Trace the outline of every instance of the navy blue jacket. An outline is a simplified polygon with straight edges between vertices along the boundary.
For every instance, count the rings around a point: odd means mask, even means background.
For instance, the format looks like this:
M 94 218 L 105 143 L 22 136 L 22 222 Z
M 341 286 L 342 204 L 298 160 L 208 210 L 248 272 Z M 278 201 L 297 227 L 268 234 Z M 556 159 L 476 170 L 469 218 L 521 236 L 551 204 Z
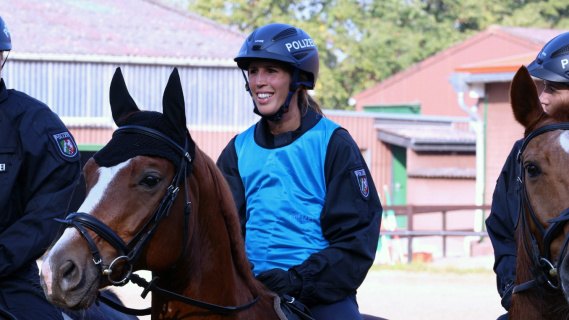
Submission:
M 45 104 L 21 92 L 14 90 L 7 90 L 2 79 L 0 85 L 0 264 L 0 308 L 6 308 L 20 319 L 61 319 L 61 313 L 48 303 L 40 287 L 36 260 L 40 258 L 55 238 L 61 225 L 53 219 L 64 217 L 75 186 L 80 176 L 80 157 L 75 142 L 62 122 Z
M 497 181 L 492 200 L 491 212 L 489 216 L 486 220 L 486 226 L 493 246 L 495 257 L 494 270 L 497 276 L 497 285 L 498 291 L 502 299 L 502 304 L 506 310 L 508 310 L 516 272 L 516 268 L 517 248 L 514 235 L 518 220 L 521 197 L 520 193 L 521 185 L 517 180 L 520 173 L 520 168 L 516 158 L 523 141 L 523 139 L 516 142 L 507 158 Z
M 382 207 L 370 173 L 358 147 L 346 130 L 339 127 L 333 134 L 329 143 L 324 165 L 326 185 L 326 202 L 321 213 L 321 225 L 323 234 L 330 246 L 313 254 L 301 264 L 294 267 L 303 280 L 301 292 L 299 300 L 308 305 L 337 302 L 353 294 L 365 278 L 369 269 L 373 263 L 378 243 L 382 211 Z M 243 186 L 237 165 L 237 157 L 234 144 L 235 137 L 223 151 L 216 163 L 225 176 L 232 190 L 241 221 L 242 229 L 245 236 L 246 201 Z M 265 148 L 278 148 L 292 143 L 317 123 L 322 117 L 309 109 L 302 119 L 301 127 L 297 130 L 274 136 L 269 131 L 265 120 L 261 120 L 255 125 L 255 142 Z M 369 187 L 369 197 L 364 197 L 359 188 L 353 170 L 365 169 Z

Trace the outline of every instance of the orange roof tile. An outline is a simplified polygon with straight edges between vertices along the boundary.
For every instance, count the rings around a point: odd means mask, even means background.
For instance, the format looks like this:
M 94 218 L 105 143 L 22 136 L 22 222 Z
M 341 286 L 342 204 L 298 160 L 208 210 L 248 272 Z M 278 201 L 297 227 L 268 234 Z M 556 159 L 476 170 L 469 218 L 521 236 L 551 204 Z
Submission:
M 537 55 L 537 52 L 533 53 L 527 53 L 519 55 L 506 57 L 497 59 L 488 60 L 470 64 L 463 65 L 458 67 L 453 70 L 456 72 L 463 72 L 473 74 L 500 73 L 516 72 L 520 67 L 522 65 L 527 65 L 534 60 Z

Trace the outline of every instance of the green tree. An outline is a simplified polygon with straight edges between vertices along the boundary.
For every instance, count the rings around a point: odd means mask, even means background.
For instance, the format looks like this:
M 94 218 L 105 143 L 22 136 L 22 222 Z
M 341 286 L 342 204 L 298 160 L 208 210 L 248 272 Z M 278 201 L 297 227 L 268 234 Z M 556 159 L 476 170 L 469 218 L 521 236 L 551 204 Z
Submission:
M 541 1 L 537 0 L 328 0 L 279 1 L 272 0 L 191 0 L 188 9 L 224 24 L 236 27 L 247 33 L 262 25 L 274 22 L 289 23 L 301 28 L 312 36 L 319 50 L 321 60 L 319 77 L 315 90 L 315 96 L 325 108 L 348 109 L 348 100 L 350 96 L 396 73 L 405 69 L 493 24 L 516 26 L 558 28 L 569 27 L 569 7 L 564 0 Z

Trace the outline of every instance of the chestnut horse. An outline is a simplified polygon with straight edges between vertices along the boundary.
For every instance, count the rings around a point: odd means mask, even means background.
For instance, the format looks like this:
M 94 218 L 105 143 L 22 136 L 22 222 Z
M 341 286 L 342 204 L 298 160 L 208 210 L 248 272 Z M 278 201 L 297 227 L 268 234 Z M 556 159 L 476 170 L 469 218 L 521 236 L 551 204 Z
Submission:
M 152 291 L 151 312 L 152 319 L 181 319 L 196 318 L 219 319 L 280 319 L 274 307 L 275 295 L 254 279 L 245 252 L 236 210 L 229 187 L 213 161 L 194 144 L 187 130 L 183 93 L 177 69 L 173 71 L 164 92 L 163 113 L 140 111 L 128 92 L 121 71 L 117 68 L 111 84 L 110 96 L 113 118 L 118 127 L 109 143 L 88 161 L 83 170 L 88 195 L 79 210 L 61 221 L 68 227 L 46 256 L 41 269 L 43 289 L 50 302 L 60 307 L 72 309 L 85 309 L 96 301 L 98 290 L 111 284 L 122 285 L 130 280 L 146 287 L 144 294 Z M 132 272 L 138 270 L 152 270 L 153 279 L 149 284 Z
M 518 249 L 516 276 L 510 310 L 510 319 L 569 319 L 569 268 L 569 260 L 566 248 L 569 230 L 569 172 L 566 167 L 569 162 L 569 110 L 555 110 L 545 113 L 540 102 L 536 86 L 527 69 L 522 66 L 515 75 L 511 86 L 510 95 L 513 112 L 516 120 L 525 127 L 525 140 L 517 156 L 521 173 L 519 178 L 522 200 L 519 220 L 516 230 L 516 241 Z

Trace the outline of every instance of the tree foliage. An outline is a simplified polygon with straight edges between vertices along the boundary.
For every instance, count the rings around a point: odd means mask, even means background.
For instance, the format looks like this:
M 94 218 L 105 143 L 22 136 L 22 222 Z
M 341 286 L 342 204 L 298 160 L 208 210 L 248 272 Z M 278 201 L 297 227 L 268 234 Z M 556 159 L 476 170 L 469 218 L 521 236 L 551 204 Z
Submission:
M 565 0 L 542 1 L 538 0 L 330 0 L 304 0 L 293 2 L 277 0 L 190 0 L 189 10 L 224 24 L 236 27 L 247 33 L 262 25 L 275 22 L 292 24 L 304 30 L 314 39 L 320 54 L 320 74 L 315 90 L 315 96 L 322 104 L 324 108 L 349 109 L 348 101 L 349 97 L 402 70 L 494 24 L 513 26 L 551 28 L 569 28 L 569 6 Z

